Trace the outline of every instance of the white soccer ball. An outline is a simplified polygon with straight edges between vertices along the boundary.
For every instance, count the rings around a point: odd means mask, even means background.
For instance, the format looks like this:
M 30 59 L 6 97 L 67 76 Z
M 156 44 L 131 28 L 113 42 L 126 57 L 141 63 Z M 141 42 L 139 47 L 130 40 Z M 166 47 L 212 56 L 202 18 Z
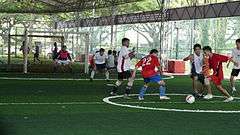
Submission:
M 195 97 L 192 95 L 188 95 L 185 100 L 186 100 L 187 103 L 191 104 L 195 102 Z

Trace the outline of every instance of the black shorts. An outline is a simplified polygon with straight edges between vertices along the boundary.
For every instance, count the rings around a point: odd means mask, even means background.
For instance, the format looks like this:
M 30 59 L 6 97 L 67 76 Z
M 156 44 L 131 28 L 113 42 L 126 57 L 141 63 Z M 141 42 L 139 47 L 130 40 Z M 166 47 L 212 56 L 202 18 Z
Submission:
M 231 76 L 238 76 L 240 71 L 240 69 L 232 69 Z
M 199 74 L 195 73 L 197 74 L 193 74 L 192 73 L 191 78 L 197 77 L 197 80 L 203 84 L 204 84 L 205 76 L 203 74 Z
M 120 80 L 127 79 L 131 77 L 131 71 L 129 69 L 128 71 L 120 72 L 118 72 L 118 80 Z
M 105 63 L 103 64 L 96 64 L 96 69 L 99 70 L 105 70 L 106 68 L 106 64 Z

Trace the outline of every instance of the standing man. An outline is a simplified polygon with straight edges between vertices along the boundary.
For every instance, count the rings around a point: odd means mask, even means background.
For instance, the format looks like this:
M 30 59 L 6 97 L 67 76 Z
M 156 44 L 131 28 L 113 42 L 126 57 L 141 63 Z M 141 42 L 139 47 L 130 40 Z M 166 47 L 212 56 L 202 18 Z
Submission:
M 194 92 L 193 96 L 194 95 L 196 97 L 202 97 L 202 93 L 203 91 L 201 87 L 200 91 L 197 87 L 198 81 L 203 85 L 204 85 L 204 79 L 205 79 L 203 74 L 202 74 L 203 58 L 203 53 L 201 51 L 201 45 L 199 44 L 195 44 L 193 48 L 194 49 L 194 53 L 190 55 L 182 60 L 186 61 L 190 60 L 191 64 L 191 71 L 192 85 Z
M 130 93 L 131 87 L 132 89 L 133 81 L 135 81 L 131 78 L 130 61 L 135 55 L 135 53 L 134 51 L 130 52 L 128 49 L 130 40 L 127 38 L 123 38 L 122 41 L 122 45 L 121 49 L 119 53 L 118 60 L 117 68 L 118 74 L 118 79 L 115 84 L 111 93 L 109 94 L 114 95 L 116 95 L 118 88 L 122 83 L 123 81 L 123 79 L 128 79 L 128 82 L 125 91 L 124 98 L 126 99 L 130 99 L 129 95 Z
M 238 65 L 238 63 L 226 56 L 214 53 L 212 53 L 212 50 L 210 46 L 204 46 L 203 49 L 205 55 L 209 57 L 209 65 L 212 70 L 213 70 L 213 74 L 210 77 L 211 80 L 216 87 L 226 98 L 223 102 L 229 102 L 233 100 L 234 98 L 231 96 L 229 94 L 226 89 L 225 90 L 222 86 L 222 80 L 224 79 L 222 63 L 225 62 L 229 61 L 233 62 L 237 67 Z
M 154 83 L 158 83 L 159 85 L 159 96 L 160 100 L 169 100 L 170 98 L 166 96 L 165 92 L 166 90 L 165 82 L 163 81 L 161 77 L 162 73 L 162 69 L 158 58 L 157 55 L 158 55 L 158 51 L 156 49 L 152 49 L 150 52 L 150 54 L 143 58 L 135 65 L 135 69 L 132 76 L 134 79 L 136 72 L 136 70 L 141 67 L 142 67 L 142 76 L 144 79 L 144 85 L 141 89 L 139 93 L 138 99 L 140 100 L 144 100 L 144 95 L 148 87 L 148 84 L 152 82 Z M 154 69 L 157 68 L 158 68 L 159 73 Z
M 240 39 L 237 39 L 236 42 L 236 48 L 232 49 L 232 59 L 238 63 L 238 66 L 234 65 L 234 66 L 231 73 L 230 81 L 230 85 L 232 89 L 232 93 L 236 92 L 235 83 L 235 82 L 234 78 L 238 76 L 240 71 L 240 64 L 239 66 L 240 60 Z M 229 64 L 229 62 L 227 66 L 228 68 Z
M 35 48 L 34 58 L 34 62 L 35 64 L 36 60 L 39 62 L 40 62 L 39 55 L 40 52 L 39 47 L 37 44 Z

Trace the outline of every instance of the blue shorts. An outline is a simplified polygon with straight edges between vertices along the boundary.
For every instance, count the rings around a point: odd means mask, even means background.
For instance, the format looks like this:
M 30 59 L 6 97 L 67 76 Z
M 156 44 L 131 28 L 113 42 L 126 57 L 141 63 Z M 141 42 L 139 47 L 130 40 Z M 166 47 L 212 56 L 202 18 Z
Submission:
M 156 75 L 148 78 L 144 78 L 144 82 L 147 83 L 153 82 L 157 83 L 162 80 L 161 76 L 160 75 Z

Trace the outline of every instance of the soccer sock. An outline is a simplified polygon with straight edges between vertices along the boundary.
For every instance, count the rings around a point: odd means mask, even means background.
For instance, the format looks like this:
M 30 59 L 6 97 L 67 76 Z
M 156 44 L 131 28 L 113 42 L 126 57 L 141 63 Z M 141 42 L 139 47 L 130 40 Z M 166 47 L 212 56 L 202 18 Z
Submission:
M 91 77 L 93 80 L 95 73 L 94 69 L 91 73 Z
M 106 75 L 106 79 L 109 80 L 109 72 L 107 70 L 105 74 Z
M 126 86 L 125 93 L 125 94 L 129 95 L 127 94 L 130 94 L 131 86 Z
M 147 89 L 148 88 L 144 86 L 140 89 L 139 96 L 139 97 L 143 98 L 145 93 Z
M 160 96 L 165 96 L 166 87 L 164 86 L 160 86 L 159 88 L 159 92 Z

